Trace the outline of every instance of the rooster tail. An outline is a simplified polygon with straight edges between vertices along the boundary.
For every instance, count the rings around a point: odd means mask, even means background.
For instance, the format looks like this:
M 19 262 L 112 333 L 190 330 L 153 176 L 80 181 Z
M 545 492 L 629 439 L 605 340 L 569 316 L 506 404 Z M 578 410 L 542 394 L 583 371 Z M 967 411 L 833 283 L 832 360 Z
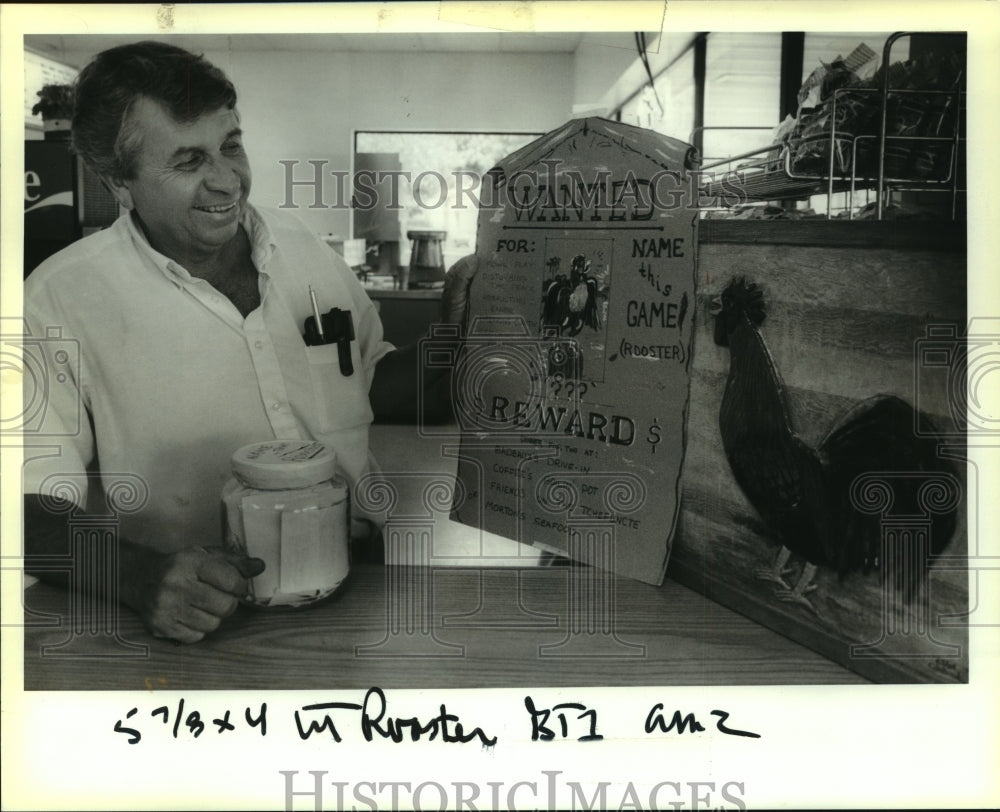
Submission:
M 955 471 L 951 462 L 938 456 L 936 440 L 915 435 L 917 413 L 913 406 L 896 396 L 880 395 L 859 403 L 840 420 L 820 445 L 834 507 L 841 518 L 842 531 L 834 541 L 839 547 L 828 552 L 841 574 L 879 570 L 883 581 L 888 580 L 905 600 L 913 600 L 933 561 L 948 546 L 957 524 L 957 499 L 942 504 L 946 508 L 937 513 L 922 504 L 921 490 L 939 474 L 954 478 Z M 857 503 L 858 495 L 852 491 L 856 479 L 865 474 L 882 474 L 892 496 L 892 504 L 883 512 L 873 512 L 869 506 Z M 910 522 L 897 521 L 906 516 L 913 518 Z

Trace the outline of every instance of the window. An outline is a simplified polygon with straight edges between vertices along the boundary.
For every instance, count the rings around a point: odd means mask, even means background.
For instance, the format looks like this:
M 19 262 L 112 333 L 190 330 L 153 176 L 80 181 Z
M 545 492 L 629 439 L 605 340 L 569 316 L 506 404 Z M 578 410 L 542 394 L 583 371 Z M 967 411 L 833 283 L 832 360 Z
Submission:
M 705 91 L 705 131 L 703 137 L 704 160 L 724 158 L 770 144 L 773 129 L 778 125 L 781 54 L 781 33 L 712 33 L 707 36 Z M 654 78 L 655 90 L 647 85 L 621 108 L 622 121 L 644 127 L 690 142 L 695 124 L 695 105 L 697 89 L 694 48 L 692 46 L 667 69 Z
M 705 90 L 705 129 L 703 137 L 703 160 L 721 159 L 767 146 L 772 142 L 773 132 L 778 125 L 782 38 L 780 33 L 723 33 L 711 33 L 707 39 Z
M 650 129 L 686 142 L 690 142 L 694 121 L 695 93 L 693 49 L 689 49 L 665 71 L 656 76 L 654 82 L 655 92 L 648 84 L 622 106 L 622 122 Z
M 443 247 L 445 267 L 475 250 L 476 231 L 481 178 L 501 159 L 537 138 L 541 133 L 510 133 L 359 131 L 355 137 L 355 171 L 374 168 L 396 173 L 394 206 L 386 206 L 387 185 L 380 185 L 376 209 L 369 213 L 355 211 L 354 236 L 373 242 L 399 242 L 398 263 L 407 264 L 410 253 L 410 242 L 405 235 L 412 230 L 438 230 L 447 232 Z

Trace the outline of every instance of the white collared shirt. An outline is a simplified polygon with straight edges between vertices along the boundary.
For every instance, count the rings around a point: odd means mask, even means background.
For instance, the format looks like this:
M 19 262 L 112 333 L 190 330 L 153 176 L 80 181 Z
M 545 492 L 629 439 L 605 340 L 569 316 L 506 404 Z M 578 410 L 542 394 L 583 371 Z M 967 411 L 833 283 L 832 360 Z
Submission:
M 258 271 L 261 305 L 244 319 L 228 298 L 153 248 L 128 214 L 108 229 L 77 242 L 39 266 L 25 282 L 26 355 L 32 352 L 45 370 L 26 383 L 24 491 L 30 493 L 61 494 L 92 511 L 108 511 L 107 501 L 116 502 L 122 535 L 163 551 L 221 543 L 219 494 L 230 473 L 230 456 L 241 445 L 271 438 L 310 438 L 334 447 L 340 467 L 352 483 L 369 469 L 368 432 L 373 416 L 367 396 L 377 361 L 394 347 L 384 341 L 377 311 L 344 261 L 291 214 L 247 207 L 242 224 L 250 238 L 253 262 Z M 356 339 L 350 343 L 354 375 L 341 374 L 336 345 L 306 347 L 302 336 L 305 319 L 312 313 L 309 285 L 315 289 L 321 313 L 335 307 L 351 311 Z M 147 499 L 141 511 L 127 501 L 130 486 Z M 99 471 L 99 488 L 87 487 L 87 471 Z M 48 387 L 39 398 L 36 383 Z

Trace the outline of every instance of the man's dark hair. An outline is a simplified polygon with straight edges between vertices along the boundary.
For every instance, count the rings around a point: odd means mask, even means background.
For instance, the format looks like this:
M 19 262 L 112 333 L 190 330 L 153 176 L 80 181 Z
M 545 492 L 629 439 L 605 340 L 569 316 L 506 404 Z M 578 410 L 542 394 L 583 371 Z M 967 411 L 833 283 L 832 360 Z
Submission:
M 233 109 L 236 103 L 236 90 L 223 72 L 202 57 L 175 46 L 153 41 L 144 41 L 108 49 L 97 55 L 82 71 L 76 81 L 72 136 L 74 149 L 98 174 L 118 180 L 133 179 L 140 144 L 138 135 L 130 122 L 129 114 L 137 99 L 144 97 L 157 101 L 179 122 L 192 122 L 202 114 L 223 108 Z

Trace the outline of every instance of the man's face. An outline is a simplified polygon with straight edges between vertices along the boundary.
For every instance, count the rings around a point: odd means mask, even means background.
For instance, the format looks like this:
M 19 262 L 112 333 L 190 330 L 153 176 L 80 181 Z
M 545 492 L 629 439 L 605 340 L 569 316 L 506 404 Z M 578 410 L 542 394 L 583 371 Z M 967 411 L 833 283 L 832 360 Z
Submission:
M 134 105 L 131 115 L 140 143 L 133 179 L 114 184 L 120 202 L 138 215 L 154 248 L 183 265 L 209 261 L 236 237 L 239 221 L 251 187 L 251 172 L 243 147 L 238 115 L 235 111 L 224 108 L 206 113 L 191 123 L 178 123 L 158 102 L 142 97 Z

